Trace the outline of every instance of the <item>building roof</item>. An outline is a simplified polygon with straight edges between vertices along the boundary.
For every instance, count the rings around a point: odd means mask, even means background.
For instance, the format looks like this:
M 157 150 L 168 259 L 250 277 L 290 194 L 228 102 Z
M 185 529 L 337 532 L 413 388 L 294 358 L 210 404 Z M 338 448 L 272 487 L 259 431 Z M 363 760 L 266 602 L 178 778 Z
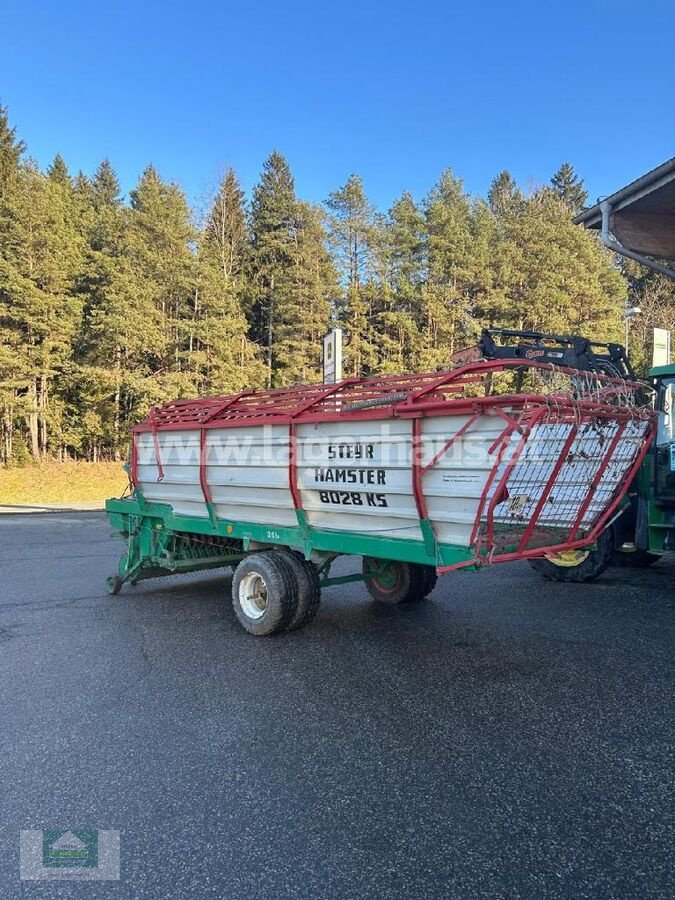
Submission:
M 624 247 L 636 252 L 663 259 L 675 259 L 675 161 L 674 157 L 602 200 L 610 204 L 610 230 Z M 602 224 L 601 201 L 584 210 L 574 218 L 574 222 L 589 228 L 600 229 Z

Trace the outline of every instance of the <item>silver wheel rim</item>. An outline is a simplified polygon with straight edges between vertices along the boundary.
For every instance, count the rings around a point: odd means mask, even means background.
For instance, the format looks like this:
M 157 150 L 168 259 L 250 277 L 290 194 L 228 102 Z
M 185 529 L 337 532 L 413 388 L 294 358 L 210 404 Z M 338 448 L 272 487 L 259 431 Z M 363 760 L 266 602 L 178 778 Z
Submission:
M 254 620 L 261 618 L 264 614 L 268 606 L 267 591 L 267 587 L 264 580 L 261 575 L 255 572 L 250 572 L 243 576 L 240 582 L 238 591 L 240 608 L 247 617 Z

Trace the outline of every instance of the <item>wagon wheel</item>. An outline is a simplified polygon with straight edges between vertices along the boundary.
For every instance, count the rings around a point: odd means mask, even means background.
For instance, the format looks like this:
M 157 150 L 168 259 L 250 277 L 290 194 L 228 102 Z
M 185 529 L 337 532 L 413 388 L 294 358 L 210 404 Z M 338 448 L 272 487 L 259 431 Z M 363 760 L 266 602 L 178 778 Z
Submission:
M 112 595 L 115 595 L 119 593 L 124 583 L 122 579 L 119 575 L 115 574 L 108 577 L 106 581 L 106 585 L 108 593 Z
M 395 605 L 419 601 L 425 598 L 434 588 L 436 581 L 436 574 L 432 567 L 392 560 L 381 560 L 370 557 L 363 557 L 363 572 L 366 586 L 373 599 L 386 605 Z
M 292 622 L 297 606 L 297 589 L 293 570 L 284 553 L 273 550 L 253 553 L 240 563 L 236 569 L 232 584 L 232 602 L 235 615 L 244 629 L 251 634 L 259 636 L 268 636 L 282 631 Z
M 294 551 L 282 551 L 286 560 L 290 565 L 293 571 L 295 582 L 296 609 L 290 622 L 286 627 L 287 632 L 302 628 L 314 618 L 319 609 L 321 597 L 321 586 L 318 571 L 315 565 Z

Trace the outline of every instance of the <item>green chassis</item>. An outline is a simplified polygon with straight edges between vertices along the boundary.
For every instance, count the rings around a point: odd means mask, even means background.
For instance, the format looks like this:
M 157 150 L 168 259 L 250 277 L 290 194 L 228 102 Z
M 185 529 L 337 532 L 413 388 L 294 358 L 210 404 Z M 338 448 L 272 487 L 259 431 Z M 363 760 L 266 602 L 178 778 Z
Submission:
M 249 553 L 275 546 L 298 547 L 308 559 L 313 554 L 319 557 L 323 585 L 362 580 L 364 575 L 352 575 L 335 578 L 328 578 L 329 565 L 337 555 L 353 555 L 368 556 L 374 559 L 418 563 L 435 567 L 469 563 L 475 557 L 470 547 L 436 543 L 430 523 L 423 519 L 421 523 L 423 540 L 411 540 L 319 529 L 309 526 L 302 510 L 297 511 L 298 524 L 292 527 L 272 526 L 227 520 L 176 515 L 170 505 L 146 502 L 138 489 L 132 497 L 106 500 L 106 511 L 111 524 L 127 542 L 127 552 L 121 557 L 117 575 L 108 580 L 109 591 L 116 592 L 124 582 L 134 583 L 142 579 L 235 565 Z

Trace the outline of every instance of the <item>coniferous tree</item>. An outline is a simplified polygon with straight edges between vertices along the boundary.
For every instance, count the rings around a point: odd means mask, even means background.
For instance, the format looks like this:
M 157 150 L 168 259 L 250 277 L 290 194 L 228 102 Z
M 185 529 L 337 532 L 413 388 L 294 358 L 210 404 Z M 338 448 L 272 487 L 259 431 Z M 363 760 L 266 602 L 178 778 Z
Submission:
M 285 383 L 306 383 L 321 380 L 322 339 L 330 327 L 331 311 L 339 295 L 337 273 L 326 247 L 326 235 L 321 211 L 307 203 L 296 202 L 294 239 L 292 251 L 293 262 L 292 277 L 293 302 L 289 305 L 278 330 L 277 359 L 285 374 Z
M 578 176 L 570 163 L 564 162 L 551 179 L 552 190 L 570 209 L 574 214 L 578 213 L 584 206 L 588 197 L 588 192 L 585 190 L 583 180 Z
M 60 430 L 60 411 L 52 390 L 53 382 L 70 362 L 74 338 L 81 313 L 81 303 L 74 289 L 75 277 L 80 264 L 82 247 L 73 222 L 67 189 L 42 175 L 34 164 L 30 163 L 19 169 L 14 185 L 4 200 L 3 242 L 0 251 L 1 319 L 3 323 L 4 343 L 20 350 L 11 378 L 15 385 L 17 403 L 26 421 L 30 450 L 36 459 L 53 448 L 52 435 Z
M 250 265 L 251 303 L 250 308 L 251 338 L 263 348 L 267 366 L 267 381 L 269 386 L 276 383 L 277 365 L 275 355 L 275 348 L 282 316 L 291 296 L 292 251 L 296 203 L 294 182 L 288 163 L 280 153 L 275 150 L 265 162 L 259 183 L 254 187 L 251 211 L 251 234 Z
M 244 200 L 244 193 L 233 170 L 228 169 L 222 181 L 205 224 L 204 235 L 205 246 L 209 247 L 217 258 L 224 278 L 228 281 L 239 277 L 243 269 L 248 237 L 248 233 Z
M 101 206 L 117 207 L 122 205 L 122 198 L 120 194 L 120 184 L 116 174 L 109 160 L 105 158 L 99 165 L 97 169 L 89 183 L 93 205 L 97 208 Z
M 499 216 L 518 213 L 524 202 L 524 198 L 513 177 L 508 171 L 504 170 L 494 178 L 489 188 L 487 200 L 491 211 Z
M 57 153 L 49 167 L 47 169 L 47 176 L 53 181 L 67 187 L 71 187 L 71 181 L 66 164 L 62 156 Z
M 16 139 L 16 128 L 10 127 L 7 109 L 0 104 L 0 202 L 5 196 L 7 191 L 14 181 L 18 173 L 20 160 L 26 148 L 24 141 Z
M 426 226 L 424 216 L 409 193 L 405 192 L 392 206 L 385 223 L 384 232 L 384 258 L 386 269 L 381 284 L 382 308 L 378 317 L 378 331 L 380 335 L 380 371 L 387 372 L 413 370 L 420 365 L 420 356 L 424 347 L 423 332 L 424 318 L 422 297 L 426 280 L 427 244 Z
M 108 162 L 104 160 L 90 183 L 81 183 L 82 192 L 80 202 L 89 199 L 89 208 L 83 218 L 88 247 L 79 285 L 84 299 L 84 312 L 79 343 L 81 368 L 75 406 L 81 410 L 81 426 L 78 447 L 75 434 L 73 440 L 75 450 L 95 459 L 104 447 L 119 455 L 127 443 L 127 426 L 142 414 L 157 393 L 153 385 L 153 375 L 166 359 L 166 329 L 157 308 L 157 286 L 140 267 L 138 244 L 131 245 L 131 212 L 123 206 L 117 176 Z
M 197 392 L 225 393 L 260 386 L 264 383 L 264 371 L 258 347 L 247 337 L 248 325 L 241 302 L 246 288 L 244 266 L 247 243 L 247 228 L 243 192 L 234 173 L 230 168 L 223 179 L 205 222 L 199 241 L 197 262 L 198 276 L 194 297 L 194 326 L 191 334 L 190 355 Z
M 366 196 L 361 179 L 352 173 L 345 185 L 331 194 L 326 203 L 329 213 L 329 240 L 344 284 L 344 298 L 340 315 L 346 330 L 348 342 L 346 355 L 349 375 L 363 375 L 375 370 L 377 362 L 376 330 L 373 320 L 373 301 L 376 297 L 375 272 L 376 214 Z
M 542 190 L 527 199 L 519 216 L 507 217 L 501 228 L 495 254 L 498 292 L 503 301 L 497 310 L 496 324 L 520 329 L 579 334 L 600 339 L 618 339 L 621 311 L 625 297 L 625 286 L 619 273 L 612 264 L 611 256 L 593 237 L 572 223 L 568 207 L 548 190 Z
M 194 287 L 196 278 L 195 261 L 192 246 L 197 236 L 185 196 L 176 185 L 163 182 L 155 168 L 151 165 L 145 169 L 131 195 L 131 213 L 129 225 L 129 250 L 135 271 L 144 280 L 154 299 L 154 315 L 152 319 L 156 326 L 152 343 L 153 365 L 158 371 L 156 382 L 158 392 L 164 384 L 170 384 L 181 391 L 190 391 L 189 377 L 171 377 L 184 370 L 190 343 L 190 323 L 193 317 Z
M 306 204 L 297 203 L 294 182 L 287 160 L 275 150 L 265 162 L 260 181 L 253 190 L 250 222 L 251 238 L 248 260 L 251 336 L 263 349 L 266 359 L 268 385 L 279 386 L 296 382 L 318 374 L 321 351 L 319 335 L 328 325 L 332 272 L 323 244 L 323 230 L 319 218 Z
M 425 291 L 423 295 L 427 333 L 424 359 L 428 366 L 447 365 L 453 352 L 469 343 L 480 328 L 474 317 L 472 290 L 475 276 L 474 240 L 471 203 L 460 181 L 447 169 L 424 203 L 427 234 L 428 277 Z

